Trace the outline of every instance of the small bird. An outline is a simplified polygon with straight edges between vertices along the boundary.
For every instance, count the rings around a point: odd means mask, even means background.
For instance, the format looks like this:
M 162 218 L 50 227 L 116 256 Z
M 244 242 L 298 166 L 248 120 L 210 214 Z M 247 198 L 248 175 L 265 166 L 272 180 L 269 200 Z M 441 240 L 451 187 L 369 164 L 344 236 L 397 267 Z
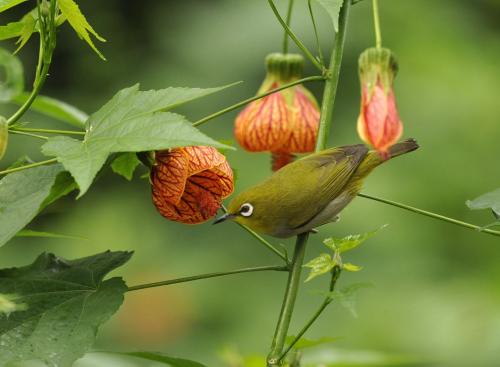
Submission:
M 419 147 L 413 138 L 393 145 L 389 150 L 387 157 L 382 158 L 377 151 L 369 151 L 365 145 L 361 144 L 333 148 L 309 155 L 283 167 L 263 182 L 237 195 L 229 204 L 227 213 L 217 218 L 214 224 L 230 219 L 247 226 L 257 232 L 280 238 L 286 238 L 313 230 L 317 227 L 338 220 L 338 215 L 357 195 L 361 190 L 363 181 L 372 170 L 387 160 L 415 150 Z

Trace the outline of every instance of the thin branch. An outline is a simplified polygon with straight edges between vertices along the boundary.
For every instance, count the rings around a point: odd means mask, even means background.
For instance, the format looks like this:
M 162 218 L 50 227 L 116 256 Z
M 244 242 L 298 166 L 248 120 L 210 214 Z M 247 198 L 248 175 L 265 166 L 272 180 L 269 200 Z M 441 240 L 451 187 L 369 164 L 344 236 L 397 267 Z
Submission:
M 8 125 L 11 125 L 18 121 L 30 107 L 39 93 L 47 77 L 55 44 L 55 33 L 54 18 L 56 9 L 55 6 L 55 1 L 51 2 L 49 18 L 50 23 L 48 26 L 48 35 L 46 32 L 44 20 L 40 9 L 41 5 L 39 0 L 37 0 L 37 6 L 40 35 L 40 42 L 38 59 L 33 87 L 33 89 L 28 98 L 19 108 L 7 121 Z
M 316 151 L 325 149 L 327 142 L 334 109 L 334 105 L 339 77 L 341 65 L 349 12 L 351 6 L 349 1 L 345 1 L 341 9 L 339 17 L 339 31 L 335 34 L 334 46 L 331 57 L 327 75 L 328 75 L 328 79 L 326 83 L 323 95 L 323 99 L 321 105 L 321 110 L 318 134 L 316 145 Z
M 312 6 L 311 0 L 308 0 L 308 8 L 314 31 L 316 42 L 319 58 L 320 63 L 324 66 L 324 59 L 318 32 L 316 23 Z
M 55 163 L 57 162 L 57 158 L 52 158 L 54 159 L 51 159 L 34 163 L 18 167 L 9 169 L 2 171 L 0 171 L 0 175 L 4 175 L 32 168 L 36 167 L 50 164 Z
M 38 132 L 52 134 L 58 134 L 79 135 L 84 135 L 87 133 L 83 131 L 67 130 L 48 129 L 40 128 L 30 128 L 16 127 L 14 126 L 9 129 L 11 131 L 32 132 Z
M 436 219 L 457 225 L 467 228 L 476 230 L 482 233 L 485 233 L 496 236 L 500 236 L 500 231 L 497 231 L 489 229 L 455 219 L 431 212 L 390 200 L 377 197 L 370 195 L 360 193 L 358 196 L 393 206 L 400 208 L 419 214 Z
M 238 225 L 249 233 L 255 238 L 262 244 L 270 250 L 277 255 L 288 264 L 288 260 L 287 256 L 280 251 L 270 243 L 257 233 L 248 227 L 240 223 L 235 222 L 238 224 Z M 223 205 L 222 204 L 221 208 L 226 214 L 227 212 L 227 208 Z
M 295 303 L 300 283 L 300 278 L 309 232 L 307 232 L 297 236 L 294 253 L 289 274 L 286 290 L 282 305 L 278 322 L 276 328 L 271 347 L 271 350 L 267 358 L 267 365 L 270 367 L 276 367 L 280 365 L 280 359 L 285 343 L 294 308 Z
M 149 283 L 128 287 L 127 291 L 133 291 L 176 284 L 210 278 L 218 277 L 235 274 L 252 272 L 271 271 L 287 271 L 287 267 L 275 265 L 276 266 L 265 266 L 245 268 L 222 272 L 218 272 L 202 274 L 198 275 L 179 278 L 162 281 L 153 283 Z
M 48 137 L 40 135 L 27 132 L 19 131 L 11 129 L 9 129 L 9 131 L 10 133 L 20 135 L 32 137 L 44 140 L 48 140 Z
M 287 14 L 286 20 L 286 24 L 289 28 L 290 27 L 291 21 L 291 17 L 294 4 L 294 0 L 289 0 Z M 288 53 L 288 43 L 289 37 L 287 32 L 285 29 L 284 33 L 283 46 L 283 53 L 286 54 Z
M 282 361 L 284 358 L 301 338 L 314 323 L 333 300 L 333 298 L 331 294 L 334 290 L 338 279 L 341 273 L 341 269 L 339 266 L 335 266 L 332 270 L 331 275 L 331 280 L 329 286 L 329 290 L 328 294 L 320 306 L 303 328 L 298 333 L 293 340 L 287 347 L 278 360 Z
M 226 113 L 230 112 L 239 108 L 249 103 L 267 96 L 274 93 L 294 86 L 300 84 L 307 82 L 324 80 L 324 77 L 320 76 L 309 76 L 311 77 L 306 77 L 270 90 L 267 92 L 260 94 L 237 103 L 203 118 L 193 123 L 193 126 L 200 126 L 208 121 L 218 117 Z
M 273 1 L 274 0 L 268 0 L 269 4 L 273 11 L 276 17 L 284 29 L 299 48 L 311 62 L 312 64 L 322 72 L 325 70 L 324 66 L 318 62 L 318 61 L 314 56 L 308 49 L 298 38 L 292 30 L 287 25 L 279 13 Z
M 379 13 L 378 0 L 372 0 L 373 10 L 374 27 L 375 33 L 376 47 L 381 49 L 382 45 L 382 40 L 380 24 Z

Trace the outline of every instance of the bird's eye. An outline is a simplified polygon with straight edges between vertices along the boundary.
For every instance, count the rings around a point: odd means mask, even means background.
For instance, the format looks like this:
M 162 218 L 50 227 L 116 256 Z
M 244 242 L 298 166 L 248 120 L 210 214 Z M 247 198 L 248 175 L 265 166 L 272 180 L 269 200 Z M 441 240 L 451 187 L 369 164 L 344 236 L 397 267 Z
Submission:
M 253 206 L 247 202 L 240 207 L 239 215 L 240 214 L 245 217 L 248 217 L 252 215 L 253 211 Z

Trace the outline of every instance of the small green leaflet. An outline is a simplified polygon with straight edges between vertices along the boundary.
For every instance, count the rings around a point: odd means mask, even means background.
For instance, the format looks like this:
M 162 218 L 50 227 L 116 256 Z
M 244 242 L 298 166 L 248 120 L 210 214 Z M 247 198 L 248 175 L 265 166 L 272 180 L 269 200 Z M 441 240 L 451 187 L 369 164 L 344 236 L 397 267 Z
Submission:
M 132 87 L 121 90 L 107 103 L 99 110 L 90 116 L 86 124 L 87 132 L 83 141 L 63 136 L 50 138 L 42 147 L 42 152 L 49 156 L 55 156 L 74 177 L 80 189 L 80 197 L 86 192 L 92 183 L 97 173 L 102 167 L 111 153 L 128 152 L 137 152 L 166 149 L 179 146 L 206 145 L 222 148 L 229 148 L 205 135 L 191 125 L 184 116 L 173 113 L 167 111 L 198 98 L 223 90 L 229 86 L 208 89 L 190 88 L 168 88 L 160 90 L 139 91 L 139 84 Z
M 101 59 L 106 60 L 104 56 L 96 47 L 90 36 L 91 33 L 98 41 L 105 42 L 107 41 L 99 35 L 92 27 L 88 22 L 85 17 L 80 10 L 77 4 L 72 0 L 58 0 L 59 9 L 63 15 L 68 21 L 79 37 L 87 42 L 90 47 L 98 54 Z
M 316 0 L 328 13 L 333 23 L 334 28 L 335 32 L 338 32 L 339 22 L 339 16 L 344 0 Z
M 144 359 L 150 361 L 159 362 L 171 367 L 208 367 L 203 364 L 190 360 L 173 357 L 165 355 L 160 353 L 144 352 L 132 352 L 128 353 L 115 353 L 118 354 Z
M 102 279 L 111 271 L 125 264 L 133 254 L 129 252 L 109 252 L 75 260 L 67 260 L 45 253 L 39 256 L 33 264 L 24 267 L 0 270 L 0 294 L 11 295 L 9 301 L 14 304 L 14 310 L 9 314 L 0 314 L 0 366 L 10 363 L 38 359 L 53 367 L 69 367 L 89 350 L 94 342 L 98 327 L 117 311 L 123 301 L 123 294 L 128 289 L 121 278 Z
M 24 76 L 22 64 L 19 59 L 4 49 L 0 48 L 0 70 L 3 69 L 5 75 L 0 82 L 0 102 L 7 102 L 21 93 L 24 89 Z
M 29 169 L 13 173 L 6 176 L 0 181 L 0 246 L 4 245 L 11 238 L 20 230 L 24 228 L 38 213 L 46 199 L 50 194 L 57 177 L 63 170 L 62 165 L 53 165 L 51 166 L 43 166 Z
M 490 227 L 496 225 L 500 225 L 500 188 L 482 195 L 477 198 L 473 200 L 467 200 L 466 205 L 472 210 L 491 209 L 496 221 L 486 226 L 486 227 Z
M 28 0 L 0 0 L 0 12 L 2 12 L 10 8 L 20 4 Z
M 67 103 L 50 97 L 39 95 L 32 104 L 30 108 L 35 111 L 45 115 L 67 123 L 73 126 L 80 128 L 84 127 L 88 116 L 86 113 Z M 21 105 L 29 98 L 29 93 L 23 92 L 14 98 L 12 102 Z
M 112 170 L 117 174 L 123 177 L 129 181 L 131 181 L 136 168 L 141 162 L 137 157 L 136 153 L 126 152 L 127 153 L 122 153 L 117 156 L 114 160 L 111 165 Z
M 28 41 L 30 39 L 36 28 L 36 18 L 38 18 L 34 16 L 34 11 L 31 11 L 23 17 L 20 21 L 22 27 L 19 33 L 19 38 L 15 44 L 19 44 L 18 48 L 15 51 L 15 53 L 19 52 L 19 51 Z
M 363 234 L 349 235 L 345 237 L 341 238 L 328 238 L 323 241 L 325 245 L 333 250 L 337 250 L 341 253 L 346 252 L 355 248 L 362 244 L 365 241 L 373 236 L 379 231 L 388 225 L 384 225 L 379 228 L 373 231 L 368 232 Z
M 308 282 L 316 277 L 329 272 L 333 269 L 337 262 L 330 254 L 322 253 L 321 255 L 313 259 L 304 265 L 303 266 L 311 269 L 309 274 L 305 281 Z

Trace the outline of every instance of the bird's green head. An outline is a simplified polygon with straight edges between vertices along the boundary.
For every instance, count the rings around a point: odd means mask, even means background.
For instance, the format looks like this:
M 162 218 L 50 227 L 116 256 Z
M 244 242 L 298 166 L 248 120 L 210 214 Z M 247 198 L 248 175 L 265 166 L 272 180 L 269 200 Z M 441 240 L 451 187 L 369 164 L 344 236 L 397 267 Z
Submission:
M 266 212 L 265 210 L 266 200 L 270 198 L 260 194 L 261 190 L 256 187 L 252 188 L 252 189 L 242 192 L 233 199 L 228 206 L 227 213 L 217 218 L 214 224 L 220 223 L 227 220 L 232 220 L 241 224 L 243 224 L 258 232 L 266 232 L 266 223 L 265 216 Z

